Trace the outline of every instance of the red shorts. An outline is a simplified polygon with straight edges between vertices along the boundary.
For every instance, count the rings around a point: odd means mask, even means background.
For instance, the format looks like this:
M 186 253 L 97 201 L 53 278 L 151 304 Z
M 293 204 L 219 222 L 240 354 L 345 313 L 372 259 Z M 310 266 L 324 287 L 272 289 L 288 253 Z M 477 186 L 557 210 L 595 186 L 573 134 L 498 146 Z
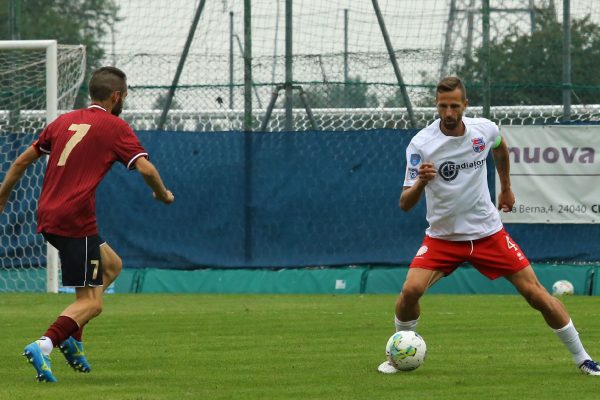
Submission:
M 416 267 L 431 270 L 440 271 L 447 275 L 451 273 L 464 262 L 469 262 L 481 273 L 490 279 L 494 279 L 515 273 L 528 266 L 529 262 L 519 247 L 503 228 L 498 232 L 485 238 L 469 241 L 450 241 L 426 236 L 411 264 L 410 268 Z

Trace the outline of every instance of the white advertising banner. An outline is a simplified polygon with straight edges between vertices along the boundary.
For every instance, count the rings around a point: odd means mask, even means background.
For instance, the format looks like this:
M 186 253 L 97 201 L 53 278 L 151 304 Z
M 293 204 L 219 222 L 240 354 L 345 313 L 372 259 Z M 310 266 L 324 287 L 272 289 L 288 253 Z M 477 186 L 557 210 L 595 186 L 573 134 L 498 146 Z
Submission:
M 501 126 L 501 133 L 509 148 L 511 186 L 516 198 L 515 206 L 512 212 L 500 212 L 504 223 L 600 223 L 600 147 L 600 126 L 587 126 L 565 125 L 563 126 Z M 499 180 L 496 173 L 496 191 L 500 190 Z

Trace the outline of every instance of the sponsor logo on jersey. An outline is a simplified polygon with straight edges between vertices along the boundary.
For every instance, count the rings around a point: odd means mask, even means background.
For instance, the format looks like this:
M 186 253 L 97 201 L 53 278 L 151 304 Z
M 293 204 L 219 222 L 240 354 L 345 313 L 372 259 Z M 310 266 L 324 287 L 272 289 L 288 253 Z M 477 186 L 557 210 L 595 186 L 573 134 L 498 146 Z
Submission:
M 410 159 L 410 164 L 414 166 L 418 165 L 421 159 L 420 155 L 418 154 L 411 154 Z
M 409 179 L 411 179 L 412 180 L 417 178 L 418 174 L 418 170 L 414 168 L 409 168 L 408 171 Z
M 472 146 L 474 151 L 478 153 L 480 153 L 485 150 L 485 144 L 483 136 L 478 138 L 472 139 Z
M 466 162 L 461 164 L 457 164 L 452 161 L 446 161 L 439 166 L 438 172 L 441 177 L 446 181 L 451 181 L 455 179 L 458 175 L 459 171 L 465 169 L 479 168 L 485 164 L 485 160 L 479 160 L 472 162 Z

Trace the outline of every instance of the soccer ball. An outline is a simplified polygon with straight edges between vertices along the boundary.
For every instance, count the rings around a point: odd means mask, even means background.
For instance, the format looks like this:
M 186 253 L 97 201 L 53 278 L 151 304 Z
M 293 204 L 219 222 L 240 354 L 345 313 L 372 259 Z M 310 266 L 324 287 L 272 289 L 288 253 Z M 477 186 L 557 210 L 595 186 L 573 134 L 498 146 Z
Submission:
M 386 355 L 389 362 L 397 369 L 403 371 L 410 371 L 419 367 L 425 360 L 427 352 L 426 344 L 422 337 L 417 333 L 413 331 L 398 331 L 390 337 L 386 345 Z
M 574 293 L 574 287 L 572 283 L 570 281 L 566 280 L 559 280 L 554 283 L 552 287 L 552 294 L 555 296 L 569 295 L 573 295 Z

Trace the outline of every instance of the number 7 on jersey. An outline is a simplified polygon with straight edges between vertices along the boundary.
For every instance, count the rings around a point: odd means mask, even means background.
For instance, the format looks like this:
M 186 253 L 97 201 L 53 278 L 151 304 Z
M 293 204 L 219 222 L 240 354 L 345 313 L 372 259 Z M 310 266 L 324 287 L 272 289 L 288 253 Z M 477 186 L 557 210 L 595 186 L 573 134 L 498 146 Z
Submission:
M 70 154 L 73 149 L 83 138 L 88 132 L 91 126 L 92 125 L 86 124 L 71 124 L 68 130 L 76 132 L 68 141 L 65 146 L 60 156 L 57 166 L 64 166 Z

